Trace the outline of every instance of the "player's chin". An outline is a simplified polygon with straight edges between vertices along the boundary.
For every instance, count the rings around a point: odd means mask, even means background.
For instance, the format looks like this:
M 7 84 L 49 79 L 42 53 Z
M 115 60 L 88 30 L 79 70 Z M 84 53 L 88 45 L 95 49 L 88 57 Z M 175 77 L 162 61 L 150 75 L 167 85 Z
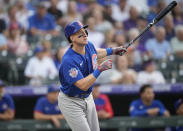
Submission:
M 88 43 L 87 38 L 86 40 L 82 40 L 84 41 L 81 43 L 86 44 Z

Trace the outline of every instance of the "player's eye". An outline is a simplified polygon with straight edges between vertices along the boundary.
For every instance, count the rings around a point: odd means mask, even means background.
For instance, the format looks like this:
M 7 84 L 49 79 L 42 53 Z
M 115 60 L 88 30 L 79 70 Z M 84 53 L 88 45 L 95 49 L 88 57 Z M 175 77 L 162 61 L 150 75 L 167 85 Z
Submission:
M 80 38 L 84 36 L 84 34 L 81 34 L 77 37 Z

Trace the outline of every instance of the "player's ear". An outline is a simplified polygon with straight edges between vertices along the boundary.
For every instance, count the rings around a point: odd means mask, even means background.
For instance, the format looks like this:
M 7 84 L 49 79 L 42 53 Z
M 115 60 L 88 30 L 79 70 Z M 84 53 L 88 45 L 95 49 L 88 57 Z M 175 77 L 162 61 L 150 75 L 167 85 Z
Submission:
M 70 38 L 71 44 L 74 40 L 74 36 L 72 35 L 71 34 Z

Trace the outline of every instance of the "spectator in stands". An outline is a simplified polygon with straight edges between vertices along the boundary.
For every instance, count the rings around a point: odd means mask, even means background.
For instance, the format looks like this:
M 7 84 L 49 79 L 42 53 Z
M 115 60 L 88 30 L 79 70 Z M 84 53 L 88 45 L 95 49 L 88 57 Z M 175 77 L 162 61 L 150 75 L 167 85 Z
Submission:
M 114 41 L 117 45 L 118 46 L 124 45 L 126 42 L 126 37 L 124 33 L 120 32 L 116 32 L 114 36 Z
M 113 110 L 109 99 L 107 95 L 103 94 L 100 93 L 99 89 L 100 83 L 99 85 L 98 83 L 94 85 L 92 93 L 96 107 L 97 112 L 98 114 L 98 118 L 101 119 L 105 119 L 112 118 L 113 116 Z
M 149 11 L 149 8 L 147 4 L 147 0 L 141 0 L 137 2 L 138 1 L 131 0 L 129 0 L 127 1 L 129 6 L 135 6 L 137 8 L 138 12 L 143 14 L 144 13 Z
M 130 67 L 136 70 L 136 68 L 139 72 L 139 66 L 141 66 L 143 58 L 143 54 L 141 52 L 139 48 L 139 40 L 136 40 L 133 45 L 131 45 L 128 49 L 127 57 L 128 61 L 128 67 Z M 136 28 L 131 28 L 128 32 L 128 40 L 130 41 L 134 39 L 139 33 L 138 29 Z
M 16 23 L 19 24 L 16 17 L 17 10 L 17 6 L 13 5 L 9 7 L 11 8 L 8 9 L 8 15 L 9 19 L 7 23 L 8 25 L 8 26 L 12 24 L 12 23 Z
M 41 36 L 45 36 L 45 35 L 49 34 L 53 36 L 57 36 L 58 34 L 58 32 L 55 27 L 56 25 L 55 26 L 55 21 L 52 15 L 48 14 L 47 11 L 46 7 L 44 3 L 45 2 L 38 2 L 37 9 L 37 11 L 33 16 L 29 17 L 28 21 L 29 23 L 29 30 L 32 36 L 37 36 L 37 37 Z
M 183 116 L 183 99 L 179 99 L 174 103 L 175 111 L 177 116 Z M 178 127 L 173 127 L 171 131 L 182 131 L 183 130 L 183 126 L 179 127 L 181 126 L 176 126 Z
M 167 58 L 169 56 L 170 56 L 171 49 L 170 44 L 169 42 L 165 40 L 165 37 L 166 33 L 164 27 L 157 27 L 156 30 L 155 34 L 155 38 L 150 39 L 146 42 L 145 47 L 147 51 L 147 53 L 150 59 L 151 58 L 158 60 L 163 60 Z
M 77 5 L 76 1 L 69 1 L 68 5 L 68 9 L 67 14 L 66 16 L 69 22 L 74 21 L 76 20 L 81 21 L 83 20 L 82 15 L 78 13 L 77 9 Z
M 130 105 L 129 111 L 130 115 L 131 116 L 140 117 L 144 117 L 161 116 L 166 116 L 166 117 L 170 116 L 170 114 L 168 110 L 167 111 L 163 104 L 163 103 L 158 100 L 154 100 L 154 96 L 155 96 L 151 85 L 145 84 L 146 85 L 142 85 L 139 92 L 140 96 L 140 99 L 134 100 Z M 134 131 L 144 131 L 148 129 L 146 129 L 142 129 L 138 128 L 136 129 L 131 129 Z M 147 130 L 150 131 L 153 129 L 149 129 Z
M 17 2 L 14 6 L 13 4 L 9 9 L 8 11 L 8 15 L 9 19 L 7 21 L 7 27 L 8 25 L 9 29 L 12 24 L 16 24 L 19 25 L 20 28 L 19 29 L 21 34 L 26 33 L 26 32 L 24 27 L 26 23 L 27 24 L 24 20 L 24 22 L 23 24 L 20 20 L 24 17 L 22 15 L 21 17 L 19 16 L 20 17 L 19 19 L 17 15 L 18 13 L 18 7 L 20 6 L 16 5 L 17 4 L 18 4 Z M 24 13 L 26 13 L 25 11 Z
M 58 71 L 61 65 L 62 58 L 68 48 L 68 46 L 65 47 L 62 47 L 58 49 L 55 55 L 55 57 L 54 62 L 57 69 Z
M 112 18 L 116 21 L 122 22 L 128 19 L 129 17 L 129 5 L 127 4 L 127 0 L 119 0 L 119 4 L 117 5 L 112 5 Z
M 2 33 L 6 28 L 6 24 L 4 19 L 0 18 L 0 33 Z
M 48 87 L 48 91 L 47 95 L 42 97 L 38 99 L 36 105 L 34 109 L 34 119 L 39 120 L 51 120 L 53 122 L 56 127 L 60 127 L 61 126 L 59 121 L 60 119 L 64 119 L 64 116 L 62 115 L 58 106 L 58 102 L 57 98 L 60 90 L 56 85 L 51 85 L 49 86 Z
M 166 2 L 163 0 L 152 0 L 154 1 L 151 0 L 146 1 L 148 2 L 149 10 L 150 8 L 148 15 L 148 21 L 151 22 L 152 22 L 152 21 L 159 12 L 166 7 Z M 156 24 L 160 26 L 161 24 L 162 26 L 163 21 L 161 20 Z
M 0 52 L 4 50 L 7 50 L 8 48 L 7 44 L 6 31 L 7 33 L 6 28 L 6 24 L 4 20 L 2 19 L 0 19 Z
M 53 56 L 51 49 L 51 42 L 48 40 L 43 40 L 42 43 L 42 45 L 44 49 L 45 56 L 52 58 Z
M 1 79 L 0 82 L 0 120 L 10 120 L 14 119 L 15 113 L 15 109 L 14 102 L 11 96 L 7 94 L 5 94 L 4 89 L 5 85 Z
M 127 31 L 132 28 L 136 28 L 137 26 L 137 22 L 139 14 L 136 8 L 137 7 L 131 6 L 129 12 L 130 17 L 126 20 L 123 22 L 124 26 L 124 29 Z
M 90 7 L 91 2 L 96 2 L 94 1 L 82 0 L 78 0 L 77 3 L 77 10 L 79 13 L 84 14 L 88 13 L 89 10 L 90 12 L 90 8 L 89 5 Z M 66 0 L 66 1 L 67 1 L 68 0 Z M 89 3 L 90 1 L 90 4 Z
M 108 31 L 105 35 L 105 46 L 109 47 L 111 46 L 107 46 L 111 43 L 115 43 L 114 40 L 115 33 L 115 29 L 112 29 Z M 117 45 L 116 44 L 116 46 L 117 46 Z
M 25 68 L 25 72 L 24 73 L 27 78 L 30 79 L 30 84 L 33 85 L 37 86 L 42 84 L 43 83 L 47 80 L 53 80 L 57 77 L 58 73 L 58 72 L 56 68 L 52 59 L 46 56 L 45 55 L 44 48 L 42 47 L 36 47 L 34 51 L 35 56 L 31 57 L 28 62 Z
M 181 7 L 180 3 L 179 5 L 178 3 L 177 6 L 173 9 L 172 14 L 173 14 L 174 24 L 176 25 L 183 24 L 183 13 Z
M 118 0 L 96 0 L 99 5 L 103 6 L 107 5 L 118 4 Z
M 144 69 L 145 70 L 140 71 L 137 76 L 137 84 L 165 84 L 165 79 L 163 75 L 160 71 L 156 70 L 156 66 L 154 61 L 151 59 L 144 61 L 143 65 Z
M 134 69 L 129 69 L 128 67 L 128 63 L 127 56 L 125 55 L 121 56 L 117 56 L 116 63 L 116 69 L 118 70 L 118 74 L 117 72 L 115 76 L 116 78 L 117 79 L 113 79 L 112 83 L 117 84 L 135 84 L 136 82 L 137 73 L 136 72 Z
M 120 34 L 124 33 L 124 26 L 122 22 L 115 22 L 114 25 L 116 35 L 118 32 L 119 34 L 122 33 Z
M 143 37 L 140 37 L 139 40 L 139 45 L 138 49 L 139 49 L 141 53 L 145 53 L 146 52 L 145 45 L 145 44 L 148 39 L 150 39 L 154 37 L 153 28 L 154 28 L 153 26 L 150 30 L 146 31 L 147 32 L 143 34 Z M 147 16 L 144 15 L 140 15 L 138 18 L 137 23 L 137 27 L 139 31 L 140 32 L 141 32 L 145 29 L 148 24 Z
M 165 15 L 164 21 L 164 25 L 166 32 L 166 40 L 169 41 L 175 36 L 175 32 L 174 28 L 173 17 L 172 15 L 167 15 L 166 17 Z
M 57 8 L 63 12 L 63 14 L 66 14 L 68 9 L 68 2 L 70 1 L 66 0 L 59 0 L 58 5 L 57 3 Z
M 7 50 L 8 49 L 7 42 L 7 38 L 5 34 L 5 31 L 1 31 L 3 32 L 0 32 L 0 52 L 3 51 Z
M 12 5 L 13 6 L 16 2 L 16 0 L 2 0 L 1 2 L 0 0 L 1 4 L 0 2 L 0 8 L 2 8 L 5 12 L 8 11 L 9 7 L 10 9 Z
M 157 6 L 156 7 L 156 12 L 155 16 L 161 11 L 166 8 L 166 2 L 165 1 L 167 0 L 157 0 L 158 2 Z M 162 19 L 155 25 L 159 26 L 163 26 L 163 19 Z
M 171 40 L 172 53 L 176 55 L 176 56 L 183 57 L 183 25 L 177 25 L 175 28 L 176 36 L 173 38 Z
M 115 21 L 112 17 L 112 5 L 110 4 L 106 4 L 104 7 L 104 19 L 108 21 L 113 24 L 115 23 Z
M 16 15 L 16 19 L 18 22 L 18 24 L 19 22 L 23 31 L 23 33 L 26 33 L 26 29 L 27 31 L 29 24 L 28 23 L 28 19 L 32 14 L 33 16 L 33 12 L 29 11 L 26 6 L 27 6 L 26 3 L 26 1 L 18 0 L 15 5 L 17 8 L 16 14 L 14 15 Z
M 103 11 L 99 9 L 96 9 L 92 11 L 92 16 L 94 17 L 96 24 L 95 30 L 100 32 L 105 33 L 111 29 L 113 28 L 112 24 L 108 21 L 104 19 L 103 12 Z
M 20 26 L 16 23 L 11 23 L 11 25 L 9 27 L 9 37 L 7 42 L 9 51 L 17 56 L 22 56 L 26 54 L 29 48 L 28 44 L 26 40 L 22 35 L 21 37 L 21 33 Z
M 59 0 L 50 0 L 50 4 L 51 4 L 49 8 L 48 9 L 48 13 L 52 14 L 54 18 L 57 22 L 63 17 L 63 14 L 61 10 L 57 9 L 57 6 L 59 2 Z
M 103 33 L 100 32 L 95 30 L 96 24 L 96 19 L 95 21 L 94 17 L 91 17 L 87 18 L 87 22 L 86 20 L 87 25 L 91 25 L 88 27 L 88 34 L 89 32 L 88 40 L 92 42 L 96 48 L 100 48 L 102 45 L 103 44 L 104 44 L 105 37 Z

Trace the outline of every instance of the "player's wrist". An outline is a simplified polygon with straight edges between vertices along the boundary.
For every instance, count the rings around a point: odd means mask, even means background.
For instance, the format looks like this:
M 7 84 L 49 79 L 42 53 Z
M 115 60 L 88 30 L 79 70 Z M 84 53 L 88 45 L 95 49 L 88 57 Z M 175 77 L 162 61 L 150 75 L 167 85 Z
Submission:
M 107 56 L 114 54 L 113 53 L 113 49 L 111 48 L 106 48 Z
M 98 68 L 94 70 L 93 74 L 95 78 L 99 78 L 97 77 L 99 76 L 101 72 Z

